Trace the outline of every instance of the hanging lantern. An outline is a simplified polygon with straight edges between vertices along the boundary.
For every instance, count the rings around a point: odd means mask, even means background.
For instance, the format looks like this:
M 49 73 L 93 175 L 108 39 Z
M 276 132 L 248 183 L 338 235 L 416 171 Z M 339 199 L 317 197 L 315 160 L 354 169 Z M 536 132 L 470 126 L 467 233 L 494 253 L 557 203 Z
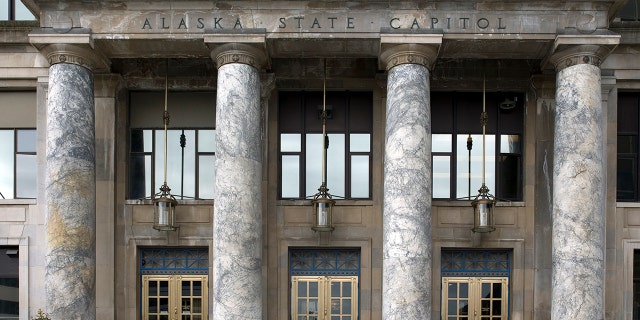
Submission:
M 175 225 L 175 208 L 177 204 L 177 200 L 169 193 L 170 189 L 166 183 L 160 188 L 161 192 L 157 194 L 159 197 L 154 197 L 153 201 L 154 207 L 154 221 L 153 228 L 160 231 L 174 231 L 178 228 Z
M 472 230 L 478 233 L 482 233 L 491 232 L 495 230 L 493 210 L 496 202 L 493 196 L 488 193 L 489 189 L 483 184 L 479 191 L 479 193 L 476 197 L 472 202 L 472 206 L 474 210 L 474 226 Z
M 314 196 L 312 203 L 314 208 L 315 216 L 315 224 L 312 228 L 314 231 L 329 232 L 334 230 L 332 223 L 333 205 L 334 207 L 335 202 L 328 193 L 328 189 L 323 185 L 319 190 L 320 192 Z

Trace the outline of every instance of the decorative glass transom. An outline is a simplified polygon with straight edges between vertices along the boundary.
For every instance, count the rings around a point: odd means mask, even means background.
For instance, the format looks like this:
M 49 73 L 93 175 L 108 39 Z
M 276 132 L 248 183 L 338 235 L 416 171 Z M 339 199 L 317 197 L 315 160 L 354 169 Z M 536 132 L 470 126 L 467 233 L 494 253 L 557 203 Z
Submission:
M 141 275 L 165 275 L 170 274 L 193 275 L 207 275 L 209 266 L 208 255 L 208 248 L 140 248 L 139 263 Z
M 511 250 L 442 250 L 441 259 L 441 271 L 442 277 L 509 277 L 511 266 L 510 260 Z
M 360 249 L 317 249 L 301 248 L 299 249 L 290 249 L 289 253 L 290 275 L 293 276 L 358 276 L 360 271 Z

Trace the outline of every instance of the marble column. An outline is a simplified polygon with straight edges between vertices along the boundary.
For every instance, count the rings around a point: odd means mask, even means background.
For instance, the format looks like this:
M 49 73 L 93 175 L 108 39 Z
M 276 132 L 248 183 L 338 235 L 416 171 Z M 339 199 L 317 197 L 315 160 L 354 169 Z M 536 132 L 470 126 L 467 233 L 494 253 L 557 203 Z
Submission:
M 383 215 L 383 268 L 382 291 L 382 318 L 388 320 L 431 319 L 431 266 L 432 260 L 431 247 L 431 200 L 432 196 L 431 157 L 431 139 L 429 67 L 435 58 L 437 52 L 433 47 L 418 45 L 399 45 L 386 50 L 381 54 L 388 69 L 386 112 Z
M 95 275 L 96 267 L 96 230 L 95 133 L 94 88 L 93 73 L 83 57 L 67 49 L 61 51 L 54 46 L 48 56 L 51 66 L 49 70 L 46 135 L 45 204 L 46 208 L 45 237 L 45 291 L 47 304 L 45 310 L 52 319 L 96 319 L 96 309 Z
M 262 319 L 262 203 L 261 199 L 262 167 L 260 90 L 260 77 L 259 70 L 261 53 L 249 47 L 236 44 L 232 46 L 222 46 L 213 52 L 212 56 L 218 67 L 216 114 L 216 173 L 214 203 L 213 240 L 213 318 L 230 320 L 239 319 Z
M 605 231 L 604 227 L 605 209 L 605 155 L 603 129 L 603 112 L 601 104 L 601 75 L 599 67 L 602 57 L 599 46 L 575 46 L 557 53 L 552 57 L 556 70 L 556 105 L 554 125 L 553 198 L 552 221 L 552 276 L 551 319 L 604 319 L 604 261 Z

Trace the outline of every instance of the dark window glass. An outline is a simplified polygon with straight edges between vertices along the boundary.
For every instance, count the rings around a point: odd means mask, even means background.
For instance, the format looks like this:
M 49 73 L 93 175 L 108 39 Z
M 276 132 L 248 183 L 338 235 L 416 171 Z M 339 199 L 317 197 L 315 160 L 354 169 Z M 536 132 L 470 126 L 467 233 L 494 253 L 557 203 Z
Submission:
M 343 198 L 360 198 L 367 199 L 371 197 L 371 181 L 372 97 L 371 93 L 350 92 L 328 92 L 326 96 L 326 107 L 328 114 L 326 126 L 328 140 L 326 178 L 330 194 Z M 279 103 L 279 123 L 280 139 L 279 144 L 280 174 L 279 179 L 280 183 L 279 194 L 282 199 L 298 199 L 307 198 L 317 193 L 322 181 L 322 164 L 323 150 L 321 113 L 323 100 L 322 92 L 281 92 Z
M 0 129 L 0 140 L 7 143 L 0 143 L 0 198 L 12 199 L 17 198 L 36 198 L 36 178 L 37 174 L 36 161 L 36 129 Z
M 0 318 L 5 319 L 18 319 L 19 313 L 19 275 L 18 252 L 18 246 L 0 246 L 0 293 Z
M 506 200 L 517 201 L 522 199 L 523 181 L 522 157 L 523 147 L 522 142 L 524 127 L 524 101 L 522 93 L 486 93 L 484 105 L 487 115 L 486 132 L 483 139 L 480 118 L 483 108 L 483 93 L 433 92 L 431 98 L 432 117 L 433 199 L 468 199 L 478 193 L 484 176 L 485 184 L 498 200 Z
M 640 10 L 639 1 L 637 0 L 628 0 L 625 4 L 620 10 L 618 15 L 622 21 L 638 21 L 640 17 Z
M 616 192 L 618 201 L 639 201 L 639 191 L 638 172 L 639 167 L 638 158 L 639 145 L 640 103 L 640 93 L 636 92 L 620 92 L 618 96 L 617 121 L 617 165 L 616 184 L 617 188 Z
M 633 319 L 636 320 L 640 319 L 640 250 L 635 248 L 633 259 Z

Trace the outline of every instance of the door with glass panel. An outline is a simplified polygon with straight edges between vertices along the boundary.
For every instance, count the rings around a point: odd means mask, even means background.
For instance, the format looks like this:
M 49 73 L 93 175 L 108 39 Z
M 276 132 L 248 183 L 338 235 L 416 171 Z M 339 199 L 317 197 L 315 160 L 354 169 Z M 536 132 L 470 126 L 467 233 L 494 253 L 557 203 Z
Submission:
M 201 275 L 194 276 L 188 275 L 169 275 L 165 276 L 145 275 L 142 280 L 143 290 L 143 320 L 204 320 L 208 319 L 208 277 Z
M 291 319 L 296 320 L 354 320 L 358 319 L 358 276 L 294 276 L 292 279 L 292 315 Z
M 508 320 L 508 277 L 485 278 L 477 277 L 446 277 L 442 279 L 442 319 L 449 320 Z

